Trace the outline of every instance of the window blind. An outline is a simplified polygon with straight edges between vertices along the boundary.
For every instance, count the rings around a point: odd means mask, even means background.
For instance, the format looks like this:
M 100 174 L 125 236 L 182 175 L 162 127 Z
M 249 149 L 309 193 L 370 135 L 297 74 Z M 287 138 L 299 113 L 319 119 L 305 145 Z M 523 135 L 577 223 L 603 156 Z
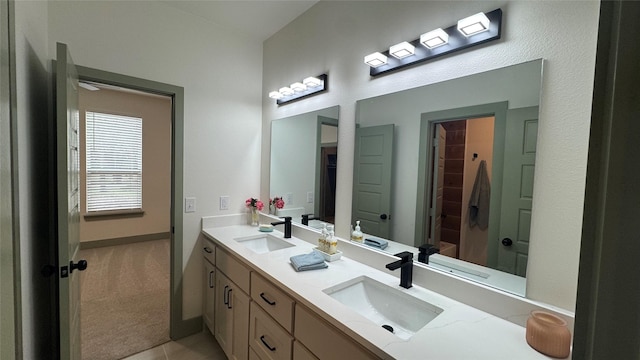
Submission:
M 142 209 L 142 118 L 124 116 L 93 112 L 86 112 L 86 182 L 87 212 L 117 210 Z

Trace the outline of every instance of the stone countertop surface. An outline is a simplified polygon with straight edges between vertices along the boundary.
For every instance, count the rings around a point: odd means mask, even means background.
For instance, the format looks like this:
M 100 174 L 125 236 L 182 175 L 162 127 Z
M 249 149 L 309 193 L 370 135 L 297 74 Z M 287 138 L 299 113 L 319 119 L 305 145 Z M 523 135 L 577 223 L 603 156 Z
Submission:
M 384 264 L 378 269 L 363 264 L 343 256 L 340 260 L 329 262 L 327 269 L 296 272 L 288 260 L 292 256 L 311 252 L 315 245 L 297 238 L 284 239 L 283 233 L 276 231 L 268 233 L 296 246 L 261 254 L 257 254 L 233 239 L 261 234 L 256 227 L 245 225 L 234 225 L 222 227 L 204 228 L 202 233 L 261 275 L 280 287 L 299 303 L 305 305 L 378 356 L 385 359 L 448 359 L 499 360 L 551 359 L 528 346 L 525 337 L 525 328 L 418 286 L 406 289 L 399 286 L 399 279 L 383 270 Z M 363 275 L 441 308 L 443 312 L 407 340 L 401 339 L 324 293 L 325 289 Z

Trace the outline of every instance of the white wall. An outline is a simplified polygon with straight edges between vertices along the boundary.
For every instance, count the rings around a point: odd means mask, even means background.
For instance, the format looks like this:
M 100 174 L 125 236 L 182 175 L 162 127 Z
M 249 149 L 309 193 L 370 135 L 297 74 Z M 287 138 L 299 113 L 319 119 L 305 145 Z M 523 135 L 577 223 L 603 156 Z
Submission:
M 184 197 L 195 197 L 197 201 L 197 212 L 184 214 L 183 249 L 183 318 L 188 319 L 201 314 L 201 277 L 202 255 L 197 244 L 201 216 L 244 212 L 244 199 L 259 194 L 260 170 L 261 93 L 259 82 L 254 81 L 261 78 L 262 48 L 259 42 L 220 27 L 199 17 L 182 12 L 157 2 L 93 1 L 52 1 L 49 6 L 49 48 L 52 55 L 56 41 L 67 43 L 76 64 L 184 87 L 185 108 L 184 113 Z M 219 198 L 222 194 L 230 196 L 230 210 L 219 211 Z
M 599 6 L 598 1 L 524 1 L 520 2 L 494 1 L 471 2 L 441 1 L 396 2 L 392 1 L 355 2 L 320 2 L 264 43 L 263 75 L 263 165 L 261 191 L 263 198 L 268 192 L 269 132 L 265 130 L 271 120 L 336 105 L 341 105 L 336 223 L 338 235 L 345 237 L 348 233 L 351 209 L 352 175 L 356 104 L 358 100 L 541 58 L 546 59 L 541 101 L 530 252 L 531 262 L 528 269 L 527 297 L 573 311 L 575 306 L 589 128 Z M 499 41 L 438 59 L 425 64 L 374 79 L 370 78 L 368 68 L 363 63 L 363 56 L 404 40 L 411 40 L 433 28 L 450 26 L 461 18 L 480 11 L 490 11 L 499 7 L 503 9 L 503 36 Z M 288 105 L 279 107 L 266 97 L 268 91 L 303 77 L 328 72 L 331 85 L 327 93 Z

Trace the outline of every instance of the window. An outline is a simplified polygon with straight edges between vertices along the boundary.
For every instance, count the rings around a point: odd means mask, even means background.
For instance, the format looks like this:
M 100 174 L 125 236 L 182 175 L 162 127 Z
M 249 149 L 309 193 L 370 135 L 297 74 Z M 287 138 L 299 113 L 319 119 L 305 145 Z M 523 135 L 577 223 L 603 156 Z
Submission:
M 86 112 L 86 180 L 87 212 L 142 209 L 142 118 L 124 116 L 93 112 Z

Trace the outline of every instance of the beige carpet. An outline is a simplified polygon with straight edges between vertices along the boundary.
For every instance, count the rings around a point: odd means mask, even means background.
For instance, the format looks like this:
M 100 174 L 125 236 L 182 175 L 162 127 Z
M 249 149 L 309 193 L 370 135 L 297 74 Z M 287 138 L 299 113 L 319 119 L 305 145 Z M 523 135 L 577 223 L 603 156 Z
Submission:
M 88 269 L 81 273 L 81 328 L 82 358 L 88 360 L 116 360 L 169 341 L 170 240 L 156 240 L 131 244 L 83 250 L 79 255 L 88 262 Z

